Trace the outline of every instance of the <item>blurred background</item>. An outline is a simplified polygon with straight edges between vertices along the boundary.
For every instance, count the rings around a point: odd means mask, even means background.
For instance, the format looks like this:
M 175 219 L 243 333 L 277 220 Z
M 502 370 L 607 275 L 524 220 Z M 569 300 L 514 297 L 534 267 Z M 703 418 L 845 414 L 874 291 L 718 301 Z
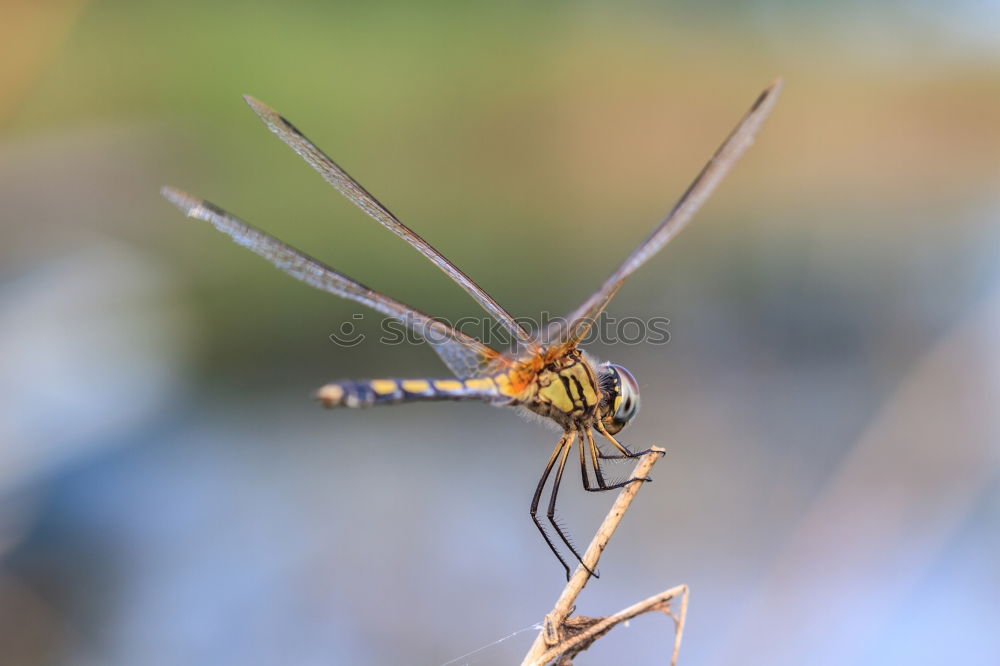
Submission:
M 340 197 L 260 124 L 239 97 L 249 92 L 277 108 L 517 316 L 568 312 L 594 289 L 662 216 L 764 85 L 781 74 L 786 90 L 755 145 L 684 234 L 628 282 L 609 309 L 612 316 L 670 317 L 669 345 L 593 345 L 589 351 L 635 370 L 645 407 L 623 441 L 669 449 L 603 557 L 600 577 L 579 598 L 578 613 L 602 616 L 681 582 L 693 590 L 681 658 L 684 664 L 995 664 L 1000 662 L 1000 69 L 1000 2 L 691 2 L 423 4 L 5 1 L 0 43 L 0 660 L 4 664 L 518 664 L 534 635 L 528 630 L 450 663 L 542 619 L 563 586 L 562 572 L 529 521 L 527 505 L 556 434 L 505 411 L 480 405 L 434 404 L 356 412 L 320 410 L 310 399 L 316 386 L 343 377 L 443 376 L 445 370 L 427 347 L 378 345 L 378 317 L 291 280 L 202 223 L 185 219 L 157 194 L 168 183 L 208 198 L 377 289 L 444 318 L 479 314 L 474 303 L 425 260 Z M 579 664 L 664 663 L 673 638 L 670 619 L 648 615 L 612 632 L 578 660 Z M 579 543 L 586 544 L 613 498 L 583 492 L 574 475 L 564 485 L 560 512 Z M 370 337 L 350 350 L 327 339 L 348 320 Z

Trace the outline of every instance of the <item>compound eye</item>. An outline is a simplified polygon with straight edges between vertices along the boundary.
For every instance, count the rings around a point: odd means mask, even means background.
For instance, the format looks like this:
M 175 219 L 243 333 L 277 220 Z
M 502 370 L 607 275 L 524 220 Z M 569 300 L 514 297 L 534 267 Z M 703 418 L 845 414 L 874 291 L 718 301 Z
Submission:
M 620 422 L 627 423 L 631 421 L 635 416 L 638 410 L 638 401 L 631 398 L 623 398 L 622 404 L 619 407 L 615 414 L 615 419 Z
M 622 428 L 637 415 L 640 405 L 639 387 L 635 378 L 626 368 L 615 364 L 607 364 L 616 376 L 619 394 L 613 419 Z

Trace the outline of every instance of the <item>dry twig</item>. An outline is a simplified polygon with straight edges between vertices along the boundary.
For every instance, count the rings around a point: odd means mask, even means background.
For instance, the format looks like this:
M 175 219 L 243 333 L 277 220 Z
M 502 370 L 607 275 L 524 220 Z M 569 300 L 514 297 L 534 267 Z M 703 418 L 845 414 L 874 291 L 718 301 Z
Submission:
M 676 626 L 672 664 L 676 664 L 687 609 L 688 589 L 686 585 L 674 587 L 604 618 L 568 617 L 575 607 L 575 601 L 590 577 L 589 570 L 595 570 L 601 555 L 622 518 L 636 496 L 641 483 L 633 483 L 623 488 L 590 544 L 583 558 L 585 566 L 579 565 L 558 599 L 552 611 L 545 616 L 542 629 L 522 662 L 522 666 L 542 666 L 559 657 L 559 665 L 569 665 L 573 657 L 620 623 L 650 611 L 662 611 L 674 618 Z M 632 474 L 634 478 L 645 478 L 665 450 L 655 447 L 640 459 Z M 671 600 L 680 597 L 680 608 L 676 617 L 670 610 Z

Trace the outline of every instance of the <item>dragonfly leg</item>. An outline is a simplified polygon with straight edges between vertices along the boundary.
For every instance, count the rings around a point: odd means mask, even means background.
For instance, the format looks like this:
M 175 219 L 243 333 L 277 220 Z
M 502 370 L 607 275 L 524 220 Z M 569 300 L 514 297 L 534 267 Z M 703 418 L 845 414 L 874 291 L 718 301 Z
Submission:
M 614 436 L 609 433 L 602 423 L 599 420 L 596 425 L 599 431 L 608 440 L 620 451 L 622 455 L 608 455 L 600 453 L 599 457 L 603 459 L 615 459 L 638 458 L 652 451 L 652 449 L 647 449 L 637 452 L 633 452 L 624 445 L 619 442 Z
M 594 466 L 594 470 L 598 485 L 596 487 L 591 485 L 587 467 L 588 449 L 585 445 L 583 440 L 586 436 L 591 447 L 593 446 L 592 436 L 586 431 L 581 431 L 584 433 L 581 437 L 578 447 L 580 462 L 582 483 L 585 490 L 589 492 L 598 492 L 613 489 L 608 487 L 604 480 L 600 468 L 596 463 Z M 592 451 L 590 448 L 590 456 L 593 460 Z
M 590 486 L 588 473 L 587 469 L 586 456 L 582 440 L 578 445 L 579 458 L 580 464 L 582 484 L 585 490 L 590 491 L 598 490 Z
M 575 434 L 567 442 L 561 452 L 559 464 L 553 482 L 547 513 L 547 519 L 564 544 L 586 570 L 597 579 L 599 575 L 584 563 L 582 558 L 562 528 L 555 519 L 555 510 L 558 493 L 567 460 L 575 438 Z M 567 581 L 570 577 L 569 567 L 563 562 L 566 569 Z
M 608 487 L 603 476 L 598 459 L 600 453 L 597 447 L 592 432 L 586 431 L 586 437 L 588 444 L 590 456 L 595 476 L 599 486 L 598 490 L 608 490 Z
M 598 487 L 590 487 L 585 476 L 584 481 L 584 489 L 591 492 L 599 492 L 613 490 L 624 487 L 633 482 L 640 481 L 652 481 L 648 478 L 632 478 L 619 482 L 607 484 L 604 479 L 600 467 L 600 459 L 609 457 L 600 455 L 592 434 L 587 431 L 586 435 L 589 445 L 590 456 L 598 483 Z M 583 462 L 583 443 L 581 439 L 580 447 L 581 455 L 581 465 Z M 622 458 L 625 456 L 615 456 L 614 458 Z
M 555 462 L 564 449 L 570 448 L 576 437 L 576 431 L 566 431 L 556 445 L 544 469 L 533 496 L 530 508 L 531 517 L 546 543 L 564 568 L 568 579 L 570 574 L 569 566 L 555 546 L 537 515 L 538 507 L 541 495 Z

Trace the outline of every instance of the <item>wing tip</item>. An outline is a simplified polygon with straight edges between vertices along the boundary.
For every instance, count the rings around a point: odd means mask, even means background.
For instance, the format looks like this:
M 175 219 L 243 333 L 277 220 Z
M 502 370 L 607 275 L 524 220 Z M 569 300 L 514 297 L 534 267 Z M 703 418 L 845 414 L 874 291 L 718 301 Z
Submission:
M 226 215 L 223 211 L 207 201 L 193 196 L 179 189 L 169 186 L 163 186 L 160 191 L 161 195 L 182 212 L 187 217 L 211 221 L 213 216 L 222 216 Z
M 274 109 L 256 98 L 248 94 L 244 94 L 242 97 L 254 112 L 259 117 L 266 122 L 271 121 L 280 116 Z
M 169 186 L 163 186 L 160 190 L 161 195 L 186 215 L 190 215 L 192 210 L 202 203 L 194 197 L 176 188 Z
M 280 135 L 289 130 L 299 135 L 302 135 L 301 131 L 275 109 L 271 107 L 250 95 L 243 95 L 243 98 L 255 113 L 268 128 L 276 134 Z
M 751 109 L 751 113 L 763 109 L 768 112 L 775 102 L 783 87 L 784 81 L 782 77 L 777 77 L 761 92 Z

